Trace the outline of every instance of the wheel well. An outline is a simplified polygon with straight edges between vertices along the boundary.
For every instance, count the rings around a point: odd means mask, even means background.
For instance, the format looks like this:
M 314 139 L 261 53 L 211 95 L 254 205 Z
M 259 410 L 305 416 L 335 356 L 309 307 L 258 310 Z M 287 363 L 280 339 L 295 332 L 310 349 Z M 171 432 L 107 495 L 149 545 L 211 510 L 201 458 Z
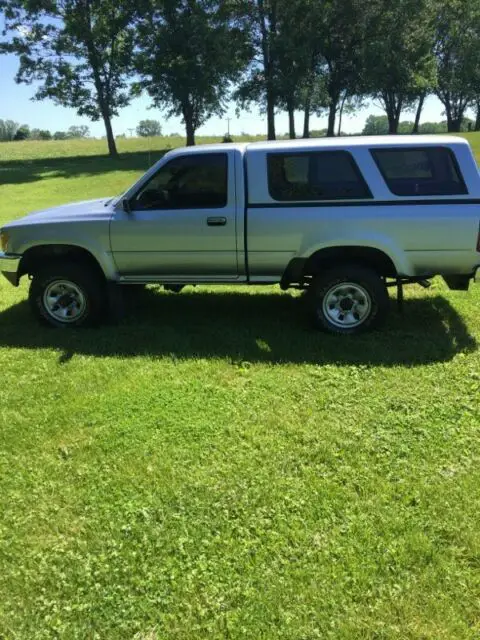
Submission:
M 281 288 L 285 290 L 292 286 L 299 288 L 304 288 L 308 286 L 313 276 L 331 267 L 341 264 L 354 262 L 373 269 L 380 277 L 397 277 L 397 271 L 393 262 L 389 256 L 380 250 L 374 248 L 359 246 L 341 246 L 339 247 L 331 247 L 320 250 L 311 255 L 308 259 L 300 258 L 293 258 L 287 266 L 280 282 Z
M 346 246 L 344 247 L 338 247 L 326 248 L 316 252 L 309 257 L 304 265 L 303 275 L 306 276 L 314 275 L 329 267 L 340 263 L 351 262 L 359 263 L 376 271 L 378 275 L 385 277 L 396 277 L 397 271 L 393 262 L 389 256 L 382 251 L 374 248 L 358 246 Z
M 30 249 L 25 252 L 21 261 L 19 275 L 27 274 L 32 275 L 41 268 L 54 261 L 68 261 L 77 264 L 87 265 L 96 271 L 101 277 L 105 277 L 102 269 L 95 257 L 87 250 L 80 247 L 68 245 L 42 245 Z

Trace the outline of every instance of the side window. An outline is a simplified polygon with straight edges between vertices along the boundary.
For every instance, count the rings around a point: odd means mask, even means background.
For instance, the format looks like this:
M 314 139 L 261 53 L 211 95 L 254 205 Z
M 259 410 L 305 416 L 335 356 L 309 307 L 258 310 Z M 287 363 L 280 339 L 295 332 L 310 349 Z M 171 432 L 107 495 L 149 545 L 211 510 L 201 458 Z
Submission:
M 191 154 L 175 158 L 162 167 L 158 171 L 140 190 L 134 197 L 131 203 L 132 210 L 177 209 L 206 208 L 221 208 L 227 205 L 227 194 L 228 158 L 226 153 L 210 153 L 208 154 Z
M 268 184 L 270 196 L 277 201 L 306 201 L 356 199 L 372 198 L 370 191 L 351 154 L 345 151 L 317 151 L 319 152 L 277 153 L 267 154 Z
M 370 151 L 388 187 L 392 193 L 402 196 L 431 195 L 459 195 L 468 193 L 453 153 L 450 149 L 443 147 L 428 147 L 420 148 L 396 147 L 398 148 L 376 149 Z

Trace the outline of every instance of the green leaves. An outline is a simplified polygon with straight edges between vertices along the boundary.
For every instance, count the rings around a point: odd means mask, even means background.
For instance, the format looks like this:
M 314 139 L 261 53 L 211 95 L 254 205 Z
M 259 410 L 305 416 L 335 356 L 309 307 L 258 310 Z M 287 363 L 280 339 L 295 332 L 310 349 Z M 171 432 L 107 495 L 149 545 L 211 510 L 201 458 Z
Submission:
M 444 106 L 450 130 L 459 131 L 466 108 L 472 103 L 479 94 L 480 86 L 480 51 L 478 45 L 480 34 L 480 8 L 477 2 L 470 0 L 459 2 L 459 0 L 445 0 L 439 5 L 436 22 L 436 40 L 435 51 L 438 73 L 438 84 L 436 90 L 436 94 Z
M 435 85 L 434 33 L 432 5 L 429 0 L 400 0 L 394 4 L 387 0 L 379 0 L 376 4 L 370 23 L 372 37 L 365 43 L 365 88 L 384 108 L 388 118 L 390 133 L 397 133 L 401 114 L 403 110 L 411 108 L 419 95 Z
M 194 133 L 211 115 L 223 113 L 231 82 L 237 78 L 245 61 L 246 46 L 244 34 L 237 24 L 227 3 L 218 3 L 207 0 L 193 2 L 173 1 L 158 2 L 152 0 L 146 4 L 139 20 L 136 39 L 137 53 L 135 57 L 135 67 L 141 78 L 141 85 L 152 98 L 154 105 L 164 109 L 168 115 L 182 116 L 186 126 L 188 144 L 194 144 Z

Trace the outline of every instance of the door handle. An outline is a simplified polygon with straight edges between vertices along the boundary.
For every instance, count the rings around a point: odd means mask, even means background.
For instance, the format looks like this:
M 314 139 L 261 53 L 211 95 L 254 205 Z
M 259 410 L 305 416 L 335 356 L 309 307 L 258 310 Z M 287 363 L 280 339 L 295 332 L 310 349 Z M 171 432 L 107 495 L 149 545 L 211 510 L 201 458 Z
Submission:
M 207 225 L 210 226 L 225 226 L 227 222 L 227 221 L 226 217 L 208 217 L 207 220 Z

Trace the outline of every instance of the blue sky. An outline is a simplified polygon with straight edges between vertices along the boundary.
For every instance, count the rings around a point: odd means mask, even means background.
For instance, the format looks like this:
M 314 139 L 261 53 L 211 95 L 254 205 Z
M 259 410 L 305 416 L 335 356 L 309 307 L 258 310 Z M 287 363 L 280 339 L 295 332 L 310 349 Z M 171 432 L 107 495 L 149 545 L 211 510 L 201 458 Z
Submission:
M 21 124 L 28 124 L 32 128 L 44 128 L 52 131 L 65 130 L 72 125 L 84 124 L 89 126 L 91 136 L 100 137 L 104 135 L 103 122 L 91 122 L 85 118 L 80 118 L 74 110 L 56 106 L 50 101 L 30 101 L 36 89 L 31 85 L 17 85 L 14 80 L 19 63 L 14 55 L 0 56 L 0 119 L 11 119 Z M 158 120 L 162 123 L 163 133 L 185 132 L 179 118 L 166 119 L 162 112 L 149 108 L 149 100 L 146 95 L 133 101 L 130 106 L 122 110 L 112 123 L 116 135 L 124 133 L 130 135 L 129 129 L 134 130 L 140 120 L 148 118 Z M 230 131 L 233 136 L 238 135 L 243 131 L 251 134 L 266 133 L 265 119 L 256 111 L 242 112 L 237 119 L 233 103 L 223 118 L 214 117 L 198 130 L 197 135 L 223 135 L 227 129 L 227 117 L 231 118 Z M 382 110 L 370 104 L 367 108 L 360 110 L 353 116 L 347 116 L 343 118 L 342 130 L 348 133 L 360 132 L 369 113 L 382 114 Z M 435 97 L 427 100 L 422 117 L 422 121 L 436 121 L 443 119 L 442 106 Z M 286 114 L 279 114 L 276 119 L 277 134 L 288 132 L 288 120 Z M 311 129 L 321 129 L 327 127 L 327 117 L 313 117 L 311 119 Z M 302 129 L 302 113 L 298 113 L 296 117 L 297 135 Z M 412 114 L 405 114 L 403 119 L 412 119 Z

